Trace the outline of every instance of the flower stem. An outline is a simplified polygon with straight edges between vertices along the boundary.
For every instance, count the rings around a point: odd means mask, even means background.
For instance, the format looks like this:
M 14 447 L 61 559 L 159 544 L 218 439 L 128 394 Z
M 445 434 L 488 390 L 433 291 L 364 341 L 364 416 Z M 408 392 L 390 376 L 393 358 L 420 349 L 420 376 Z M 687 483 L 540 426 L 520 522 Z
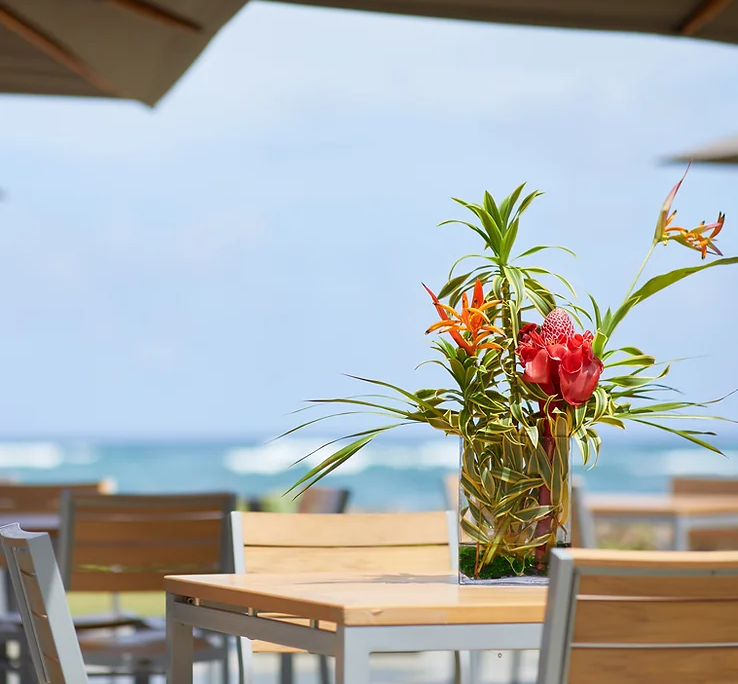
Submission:
M 551 429 L 551 419 L 550 415 L 544 415 L 544 432 L 541 436 L 541 443 L 545 451 L 548 462 L 552 464 L 554 459 L 556 446 L 554 436 Z M 537 523 L 534 535 L 535 538 L 544 537 L 550 538 L 552 522 L 552 513 L 548 513 L 542 518 Z M 544 484 L 539 488 L 538 501 L 539 506 L 549 506 L 551 503 L 551 490 Z M 544 561 L 548 550 L 548 542 L 543 542 L 535 551 L 538 562 Z M 543 402 L 541 402 L 541 410 L 544 412 Z
M 658 240 L 654 240 L 649 250 L 636 275 L 634 280 L 629 289 L 625 297 L 625 301 L 629 298 L 632 293 L 642 274 L 647 263 L 652 255 L 656 245 L 658 244 Z
M 501 290 L 503 300 L 501 313 L 502 327 L 506 338 L 510 345 L 507 350 L 507 354 L 502 361 L 502 365 L 509 384 L 511 404 L 520 402 L 520 390 L 517 381 L 515 348 L 517 344 L 513 330 L 510 299 L 511 295 L 509 282 L 504 281 Z

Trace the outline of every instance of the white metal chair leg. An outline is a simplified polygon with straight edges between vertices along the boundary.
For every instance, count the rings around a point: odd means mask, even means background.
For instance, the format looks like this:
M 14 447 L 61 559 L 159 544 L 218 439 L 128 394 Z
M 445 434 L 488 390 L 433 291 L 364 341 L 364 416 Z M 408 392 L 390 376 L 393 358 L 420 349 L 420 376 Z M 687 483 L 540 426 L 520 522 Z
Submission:
M 510 680 L 511 684 L 519 684 L 521 675 L 523 651 L 519 650 L 511 651 L 511 673 Z
M 319 655 L 319 666 L 320 684 L 331 684 L 331 680 L 329 670 L 328 657 L 324 655 Z
M 294 661 L 292 653 L 284 653 L 280 655 L 280 684 L 294 684 Z

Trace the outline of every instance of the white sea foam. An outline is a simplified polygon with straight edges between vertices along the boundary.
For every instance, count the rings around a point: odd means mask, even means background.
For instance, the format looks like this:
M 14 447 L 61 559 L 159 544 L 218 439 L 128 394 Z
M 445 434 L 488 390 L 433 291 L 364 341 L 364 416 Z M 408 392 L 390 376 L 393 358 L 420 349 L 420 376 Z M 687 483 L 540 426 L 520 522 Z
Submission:
M 100 456 L 91 445 L 84 443 L 80 443 L 72 445 L 65 449 L 64 462 L 75 465 L 88 465 L 93 464 L 100 460 Z
M 458 467 L 458 442 L 454 440 L 446 440 L 413 444 L 383 443 L 377 446 L 369 445 L 358 452 L 342 465 L 340 471 L 343 474 L 359 473 L 371 467 L 381 466 L 399 469 L 416 469 L 440 467 L 452 469 Z M 284 470 L 300 459 L 310 454 L 302 463 L 311 468 L 336 451 L 343 443 L 320 448 L 323 441 L 298 439 L 285 439 L 261 446 L 232 448 L 224 455 L 224 465 L 228 470 L 238 473 L 273 474 Z
M 0 443 L 0 468 L 18 468 L 51 469 L 59 467 L 64 462 L 64 455 L 62 449 L 56 444 L 48 442 L 29 443 L 20 442 L 16 443 Z

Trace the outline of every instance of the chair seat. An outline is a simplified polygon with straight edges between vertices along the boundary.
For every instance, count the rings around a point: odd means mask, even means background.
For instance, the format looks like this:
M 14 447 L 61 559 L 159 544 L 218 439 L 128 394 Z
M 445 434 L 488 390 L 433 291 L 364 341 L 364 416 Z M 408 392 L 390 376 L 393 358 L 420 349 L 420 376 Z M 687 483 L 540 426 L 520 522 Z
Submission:
M 110 629 L 128 627 L 145 627 L 147 623 L 143 618 L 132 614 L 111 613 L 93 614 L 81 616 L 75 616 L 73 620 L 76 631 Z M 20 627 L 21 623 L 21 617 L 19 613 L 12 612 L 4 614 L 0 616 L 0 635 L 11 631 Z
M 132 659 L 139 662 L 143 660 L 150 661 L 163 662 L 166 656 L 166 631 L 155 629 L 147 629 L 128 633 L 103 634 L 99 635 L 91 634 L 83 634 L 78 637 L 85 662 L 92 665 L 111 665 L 111 657 L 122 659 Z M 196 636 L 194 639 L 195 661 L 211 660 L 218 651 L 218 647 L 204 637 Z

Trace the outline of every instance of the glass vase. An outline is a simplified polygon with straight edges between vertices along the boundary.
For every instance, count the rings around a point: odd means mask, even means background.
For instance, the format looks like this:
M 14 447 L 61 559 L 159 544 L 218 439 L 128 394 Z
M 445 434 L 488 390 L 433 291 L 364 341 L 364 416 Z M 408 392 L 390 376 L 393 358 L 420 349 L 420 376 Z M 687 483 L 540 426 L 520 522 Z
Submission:
M 461 440 L 460 446 L 458 575 L 460 584 L 547 584 L 549 551 L 552 547 L 570 546 L 571 513 L 570 442 L 564 424 L 554 422 L 539 426 L 531 441 L 529 432 L 524 435 L 508 435 L 496 441 Z

